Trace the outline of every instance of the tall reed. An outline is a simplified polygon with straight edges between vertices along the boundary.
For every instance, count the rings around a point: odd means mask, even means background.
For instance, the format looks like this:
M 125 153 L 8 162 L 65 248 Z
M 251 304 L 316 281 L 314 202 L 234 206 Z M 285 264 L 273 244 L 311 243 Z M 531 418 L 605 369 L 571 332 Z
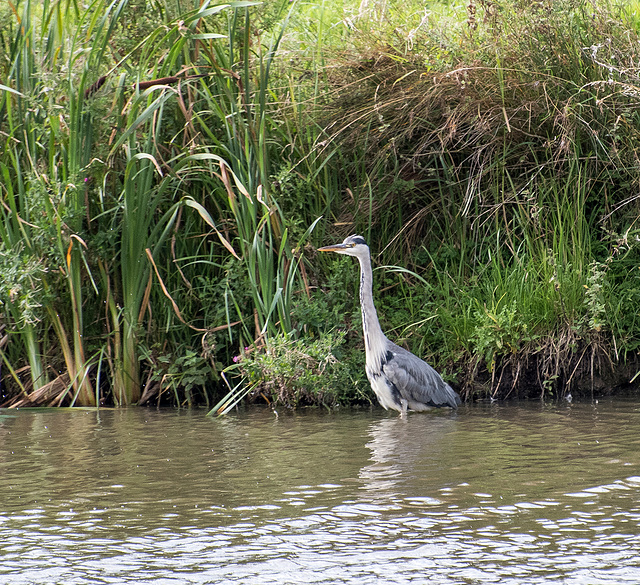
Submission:
M 259 42 L 254 44 L 251 37 L 254 31 L 249 8 L 236 8 L 229 14 L 226 45 L 218 43 L 202 49 L 202 56 L 211 73 L 206 84 L 201 87 L 203 106 L 194 112 L 194 123 L 207 138 L 209 151 L 223 157 L 227 164 L 220 164 L 219 176 L 224 186 L 211 189 L 215 208 L 224 207 L 231 213 L 241 256 L 252 295 L 256 329 L 252 335 L 247 328 L 247 319 L 254 321 L 251 315 L 238 315 L 245 325 L 245 339 L 253 341 L 269 334 L 292 332 L 291 304 L 297 281 L 297 268 L 299 261 L 299 248 L 289 240 L 289 231 L 282 211 L 271 189 L 272 157 L 279 155 L 276 144 L 283 136 L 274 117 L 275 109 L 270 83 L 272 66 L 287 23 L 286 18 L 267 49 Z
M 5 96 L 2 113 L 9 129 L 2 168 L 7 196 L 3 226 L 3 242 L 6 252 L 32 257 L 26 264 L 35 263 L 44 266 L 37 288 L 43 291 L 39 303 L 58 341 L 67 368 L 67 379 L 74 391 L 74 402 L 90 406 L 97 401 L 89 376 L 83 336 L 83 274 L 87 266 L 82 226 L 85 211 L 84 168 L 90 159 L 91 135 L 91 118 L 82 110 L 83 94 L 87 71 L 98 66 L 104 57 L 106 41 L 125 2 L 114 2 L 106 8 L 102 18 L 96 18 L 104 4 L 96 0 L 94 16 L 88 20 L 89 10 L 82 17 L 77 10 L 68 12 L 63 19 L 63 2 L 46 2 L 43 6 L 27 0 L 16 4 L 18 23 L 12 43 L 7 81 L 18 93 Z M 37 389 L 47 382 L 47 377 L 39 361 L 36 338 L 42 339 L 46 329 L 41 320 L 37 329 L 31 325 L 18 329 L 28 350 L 33 388 Z M 65 22 L 87 29 L 96 41 L 87 52 L 80 38 L 75 36 L 69 47 Z M 57 100 L 63 93 L 67 99 L 68 116 L 62 116 Z M 85 70 L 78 80 L 75 75 L 79 53 L 87 56 L 80 65 Z M 9 304 L 18 323 L 20 308 L 16 308 L 10 295 Z M 66 78 L 53 78 L 61 66 L 67 71 Z M 68 312 L 61 308 L 60 303 L 68 305 Z M 56 266 L 62 279 L 52 270 Z M 23 227 L 16 233 L 16 223 Z
M 285 217 L 270 190 L 271 162 L 282 134 L 273 116 L 276 110 L 270 85 L 271 69 L 285 25 L 275 35 L 268 48 L 253 44 L 252 1 L 213 6 L 208 1 L 150 30 L 143 40 L 114 62 L 112 48 L 121 36 L 120 22 L 128 13 L 128 0 L 95 1 L 84 10 L 77 6 L 63 19 L 64 2 L 45 3 L 41 11 L 25 0 L 12 49 L 12 64 L 1 108 L 9 128 L 0 169 L 6 182 L 1 232 L 3 247 L 30 261 L 7 261 L 2 271 L 17 276 L 2 291 L 15 331 L 28 355 L 33 389 L 48 382 L 44 352 L 52 333 L 63 356 L 74 403 L 90 405 L 100 401 L 99 368 L 108 364 L 113 402 L 120 405 L 135 404 L 141 397 L 141 371 L 142 343 L 154 344 L 152 333 L 157 326 L 152 307 L 167 305 L 166 322 L 183 319 L 158 267 L 165 263 L 168 280 L 180 259 L 170 261 L 162 245 L 176 232 L 184 207 L 196 212 L 180 248 L 193 265 L 207 266 L 206 279 L 219 279 L 216 267 L 205 263 L 201 245 L 202 231 L 217 231 L 220 248 L 213 253 L 225 263 L 228 257 L 242 264 L 252 302 L 247 308 L 228 291 L 227 329 L 241 323 L 243 343 L 263 342 L 270 334 L 293 331 L 291 303 L 301 285 L 298 272 L 302 242 L 310 233 L 298 234 L 294 243 Z M 87 310 L 94 310 L 102 302 L 106 311 L 99 317 L 91 313 L 91 355 L 86 348 Z M 19 346 L 12 343 L 8 365 L 21 360 Z M 196 186 L 203 186 L 211 192 L 203 197 Z M 203 323 L 200 332 L 218 328 Z M 54 75 L 63 64 L 65 77 Z

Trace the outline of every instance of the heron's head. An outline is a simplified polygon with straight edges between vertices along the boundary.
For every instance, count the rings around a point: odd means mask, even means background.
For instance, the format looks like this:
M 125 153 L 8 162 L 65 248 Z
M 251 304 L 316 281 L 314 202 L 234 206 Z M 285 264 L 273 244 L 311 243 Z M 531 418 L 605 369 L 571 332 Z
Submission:
M 341 243 L 322 247 L 317 250 L 324 252 L 334 252 L 358 257 L 363 256 L 368 256 L 369 252 L 369 249 L 363 237 L 358 235 L 350 235 Z

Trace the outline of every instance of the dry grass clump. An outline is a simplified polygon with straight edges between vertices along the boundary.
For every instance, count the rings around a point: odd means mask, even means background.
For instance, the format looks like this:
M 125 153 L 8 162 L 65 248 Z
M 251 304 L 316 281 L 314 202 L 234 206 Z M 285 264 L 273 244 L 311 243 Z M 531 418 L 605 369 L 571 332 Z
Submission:
M 454 38 L 424 26 L 412 40 L 412 51 L 404 44 L 371 44 L 367 36 L 354 53 L 342 56 L 342 66 L 329 69 L 335 98 L 328 104 L 331 118 L 325 125 L 327 135 L 347 148 L 362 152 L 363 169 L 371 179 L 384 185 L 399 179 L 412 182 L 413 212 L 442 197 L 442 189 L 464 216 L 471 213 L 473 205 L 501 197 L 495 186 L 503 172 L 508 172 L 516 193 L 527 185 L 534 173 L 562 174 L 575 158 L 591 168 L 595 182 L 638 181 L 636 145 L 640 137 L 638 60 L 639 36 L 622 11 L 606 4 L 565 1 L 501 4 L 479 2 L 475 29 L 469 26 Z M 395 204 L 403 206 L 397 191 L 387 188 L 384 201 L 377 201 L 374 210 L 384 210 Z M 614 192 L 610 204 L 618 203 Z M 406 189 L 399 195 L 406 200 Z

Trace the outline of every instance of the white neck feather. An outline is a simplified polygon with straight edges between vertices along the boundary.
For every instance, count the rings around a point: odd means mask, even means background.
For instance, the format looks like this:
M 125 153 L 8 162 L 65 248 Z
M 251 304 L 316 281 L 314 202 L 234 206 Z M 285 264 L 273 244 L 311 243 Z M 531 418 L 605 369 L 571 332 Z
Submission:
M 371 264 L 369 254 L 365 256 L 358 256 L 361 268 L 360 291 L 360 297 L 363 326 L 363 331 L 365 340 L 366 358 L 367 368 L 377 372 L 381 369 L 383 360 L 385 356 L 387 339 L 380 326 L 373 300 L 372 285 L 373 278 Z

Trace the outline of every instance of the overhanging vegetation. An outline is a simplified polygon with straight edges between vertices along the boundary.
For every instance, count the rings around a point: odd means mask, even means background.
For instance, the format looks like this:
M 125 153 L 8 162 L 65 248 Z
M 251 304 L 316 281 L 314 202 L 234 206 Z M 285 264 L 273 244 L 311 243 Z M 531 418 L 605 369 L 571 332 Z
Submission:
M 635 2 L 442 3 L 427 11 L 420 3 L 380 2 L 299 4 L 238 2 L 218 6 L 205 2 L 95 1 L 88 7 L 67 1 L 14 0 L 0 8 L 1 125 L 0 312 L 3 404 L 206 404 L 224 412 L 246 396 L 292 405 L 367 403 L 357 299 L 356 267 L 346 259 L 316 258 L 314 246 L 358 232 L 367 238 L 377 259 L 376 284 L 380 316 L 390 337 L 432 362 L 465 397 L 552 396 L 627 386 L 639 368 L 640 244 L 639 77 L 640 23 Z

